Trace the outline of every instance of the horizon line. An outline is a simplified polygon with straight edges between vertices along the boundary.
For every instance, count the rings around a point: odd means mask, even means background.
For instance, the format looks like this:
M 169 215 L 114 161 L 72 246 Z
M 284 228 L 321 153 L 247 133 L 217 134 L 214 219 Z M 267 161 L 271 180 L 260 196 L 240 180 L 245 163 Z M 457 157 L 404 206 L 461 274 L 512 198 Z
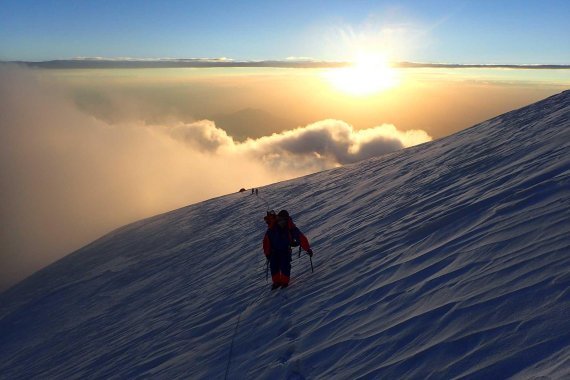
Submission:
M 247 68 L 340 68 L 353 66 L 352 61 L 336 61 L 316 60 L 304 58 L 298 59 L 268 60 L 235 60 L 226 57 L 214 58 L 140 58 L 120 57 L 116 58 L 96 57 L 78 57 L 69 59 L 59 59 L 39 61 L 26 61 L 22 60 L 0 61 L 3 64 L 15 64 L 38 68 L 53 69 L 80 69 L 147 68 Z M 464 69 L 475 68 L 501 69 L 570 69 L 570 64 L 521 64 L 469 63 L 422 62 L 404 61 L 389 62 L 392 68 L 433 68 Z

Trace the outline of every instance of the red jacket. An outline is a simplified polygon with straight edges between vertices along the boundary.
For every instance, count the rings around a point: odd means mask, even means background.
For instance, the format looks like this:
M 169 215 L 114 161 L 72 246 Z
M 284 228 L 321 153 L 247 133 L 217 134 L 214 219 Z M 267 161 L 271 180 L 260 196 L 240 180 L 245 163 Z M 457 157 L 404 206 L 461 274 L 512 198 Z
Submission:
M 308 251 L 311 249 L 307 237 L 296 227 L 291 218 L 289 218 L 287 229 L 287 234 L 282 233 L 281 228 L 275 223 L 271 223 L 264 237 L 263 244 L 263 250 L 266 257 L 270 255 L 275 250 L 282 251 L 286 250 L 290 251 L 291 245 L 296 243 L 300 245 L 303 250 Z

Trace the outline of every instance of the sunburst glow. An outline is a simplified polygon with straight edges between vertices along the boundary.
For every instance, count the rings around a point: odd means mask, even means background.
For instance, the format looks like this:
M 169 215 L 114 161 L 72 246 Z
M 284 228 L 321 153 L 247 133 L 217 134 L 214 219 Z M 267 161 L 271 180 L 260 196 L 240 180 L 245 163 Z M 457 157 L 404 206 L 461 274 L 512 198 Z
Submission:
M 377 55 L 360 55 L 350 67 L 338 69 L 332 69 L 324 73 L 326 78 L 337 90 L 355 96 L 366 96 L 378 93 L 394 87 L 399 83 L 396 70 L 391 67 L 385 57 Z

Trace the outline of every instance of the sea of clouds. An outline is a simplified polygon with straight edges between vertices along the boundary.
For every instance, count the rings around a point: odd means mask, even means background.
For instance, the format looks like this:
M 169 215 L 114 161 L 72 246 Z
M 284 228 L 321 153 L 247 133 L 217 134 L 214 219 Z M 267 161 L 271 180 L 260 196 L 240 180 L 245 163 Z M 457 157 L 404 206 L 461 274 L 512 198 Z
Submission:
M 134 121 L 115 123 L 105 122 L 83 112 L 52 81 L 46 81 L 34 70 L 3 64 L 0 68 L 0 176 L 1 216 L 0 291 L 29 274 L 116 227 L 132 221 L 215 196 L 236 191 L 242 187 L 258 186 L 373 157 L 432 140 L 430 136 L 422 130 L 401 131 L 390 123 L 358 131 L 342 120 L 323 120 L 291 130 L 241 142 L 235 140 L 209 119 L 188 123 L 174 121 L 158 125 Z

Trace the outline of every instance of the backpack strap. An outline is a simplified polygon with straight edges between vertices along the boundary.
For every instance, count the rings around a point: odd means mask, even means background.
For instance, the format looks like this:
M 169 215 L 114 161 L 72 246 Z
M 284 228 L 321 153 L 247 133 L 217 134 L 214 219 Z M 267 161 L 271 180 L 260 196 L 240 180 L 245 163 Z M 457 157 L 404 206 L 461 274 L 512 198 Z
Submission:
M 289 229 L 289 233 L 291 245 L 292 247 L 296 247 L 300 245 L 300 230 L 295 226 L 291 229 Z

